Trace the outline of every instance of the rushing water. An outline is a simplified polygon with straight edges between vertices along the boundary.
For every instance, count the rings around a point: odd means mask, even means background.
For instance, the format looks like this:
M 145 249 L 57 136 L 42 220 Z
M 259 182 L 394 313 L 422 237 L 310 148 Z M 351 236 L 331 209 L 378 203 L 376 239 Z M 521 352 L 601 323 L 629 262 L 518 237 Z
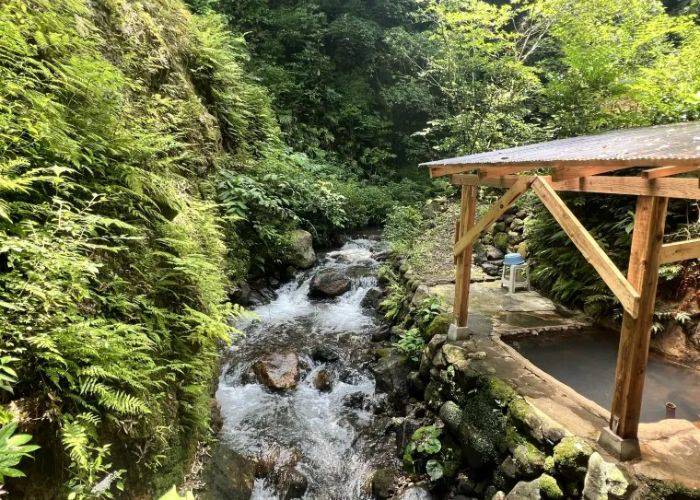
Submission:
M 371 257 L 379 242 L 356 238 L 338 250 L 326 254 L 316 268 L 298 275 L 295 279 L 276 290 L 277 298 L 254 309 L 257 318 L 240 325 L 247 337 L 237 341 L 220 381 L 217 395 L 224 423 L 220 435 L 223 445 L 247 456 L 264 456 L 272 450 L 278 450 L 275 461 L 284 462 L 286 457 L 294 456 L 293 468 L 307 479 L 308 485 L 304 498 L 335 499 L 365 498 L 368 480 L 379 446 L 372 430 L 376 418 L 370 405 L 347 404 L 349 399 L 369 401 L 376 397 L 374 380 L 366 367 L 370 358 L 370 337 L 377 326 L 374 312 L 360 304 L 367 291 L 377 286 L 376 271 L 378 263 Z M 302 372 L 297 388 L 284 392 L 274 392 L 259 383 L 250 374 L 251 365 L 263 355 L 275 351 L 293 351 L 299 355 Z M 336 267 L 352 280 L 352 289 L 336 299 L 318 300 L 308 298 L 309 282 L 315 271 L 325 267 Z M 256 480 L 252 499 L 280 498 L 272 479 L 263 477 Z M 331 391 L 323 392 L 316 389 L 312 381 L 320 370 L 327 370 L 332 380 Z

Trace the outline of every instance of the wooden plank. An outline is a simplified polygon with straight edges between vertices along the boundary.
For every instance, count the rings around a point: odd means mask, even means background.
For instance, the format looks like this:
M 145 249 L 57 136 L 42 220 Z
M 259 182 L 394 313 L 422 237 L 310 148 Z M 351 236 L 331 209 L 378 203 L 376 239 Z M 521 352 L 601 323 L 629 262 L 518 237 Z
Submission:
M 668 202 L 667 198 L 641 196 L 637 201 L 635 220 L 628 274 L 628 281 L 640 295 L 639 311 L 636 318 L 624 311 L 616 369 L 615 385 L 611 412 L 610 429 L 624 439 L 636 439 L 641 410 L 642 396 L 648 355 L 658 276 L 658 271 Z
M 594 176 L 590 177 L 553 182 L 552 185 L 556 191 L 567 191 L 614 194 L 645 196 L 654 196 L 687 199 L 700 199 L 700 179 L 680 178 L 662 178 L 650 180 L 639 177 L 625 176 Z
M 687 260 L 700 258 L 700 239 L 695 239 L 691 240 L 671 243 L 662 245 L 660 253 L 660 264 L 667 264 Z
M 472 255 L 472 245 L 469 245 L 456 259 L 455 297 L 454 304 L 454 313 L 456 325 L 459 327 L 467 326 L 468 315 L 469 290 L 471 277 Z M 474 186 L 463 186 L 461 196 L 460 220 L 458 222 L 456 236 L 461 236 L 474 226 L 476 214 L 477 188 Z
M 653 179 L 672 176 L 674 175 L 692 172 L 700 169 L 700 163 L 695 165 L 680 165 L 661 167 L 646 170 L 641 173 L 642 178 Z
M 498 219 L 513 204 L 515 200 L 527 190 L 531 182 L 528 178 L 520 178 L 498 201 L 493 204 L 488 212 L 471 228 L 460 238 L 454 248 L 454 255 L 459 256 L 467 247 L 471 246 L 474 240 L 478 237 L 480 233 Z
M 562 191 L 642 196 L 655 196 L 684 199 L 700 199 L 700 178 L 660 178 L 651 180 L 640 177 L 624 176 L 592 176 L 592 177 L 572 179 L 557 182 L 552 181 L 550 186 L 557 191 Z M 494 178 L 479 179 L 477 175 L 458 174 L 452 176 L 452 183 L 458 185 L 479 185 L 508 188 L 520 179 L 525 178 L 533 179 L 537 177 L 549 180 L 548 176 L 517 176 L 513 175 Z
M 484 167 L 479 169 L 478 174 L 480 178 L 485 178 L 500 177 L 514 174 L 533 169 L 533 166 L 492 166 L 488 167 Z
M 639 295 L 604 251 L 561 199 L 547 180 L 538 177 L 532 184 L 532 188 L 546 207 L 564 230 L 572 241 L 598 273 L 606 284 L 620 301 L 625 310 L 636 318 L 639 305 Z
M 477 170 L 478 168 L 477 166 L 465 165 L 441 165 L 437 166 L 431 166 L 429 169 L 430 177 L 433 178 L 467 172 Z
M 622 166 L 600 165 L 590 165 L 586 166 L 555 166 L 552 175 L 553 181 L 559 181 L 576 178 L 586 177 L 610 172 L 623 169 L 634 168 L 636 166 Z

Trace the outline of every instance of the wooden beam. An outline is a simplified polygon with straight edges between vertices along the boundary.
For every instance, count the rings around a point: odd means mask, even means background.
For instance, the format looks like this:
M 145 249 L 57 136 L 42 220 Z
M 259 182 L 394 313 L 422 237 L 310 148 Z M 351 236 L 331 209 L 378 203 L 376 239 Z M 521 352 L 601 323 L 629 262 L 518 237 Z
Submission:
M 684 199 L 700 199 L 700 178 L 660 178 L 651 180 L 640 177 L 626 176 L 593 176 L 584 178 L 571 179 L 557 182 L 552 181 L 550 186 L 557 191 L 563 191 L 641 196 L 655 196 Z M 499 187 L 511 187 L 518 179 L 527 178 L 533 179 L 537 176 L 506 176 L 490 179 L 492 178 L 479 179 L 477 175 L 468 175 L 461 174 L 452 176 L 452 183 L 458 185 L 479 185 Z M 538 176 L 543 179 L 551 179 L 546 176 Z
M 423 163 L 419 166 L 436 171 L 432 176 L 448 175 L 462 173 L 479 169 L 485 169 L 499 167 L 508 167 L 519 168 L 521 172 L 541 168 L 553 168 L 558 169 L 566 167 L 588 168 L 592 165 L 612 171 L 622 169 L 634 168 L 665 167 L 671 165 L 698 165 L 698 158 L 680 159 L 652 159 L 636 158 L 624 160 L 548 160 L 526 161 L 507 161 L 507 159 L 486 163 L 445 163 L 440 161 Z M 460 159 L 454 159 L 455 162 Z
M 646 170 L 641 173 L 642 178 L 653 179 L 672 176 L 674 175 L 692 172 L 700 169 L 700 163 L 695 165 L 680 165 L 661 167 Z
M 640 295 L 639 311 L 636 318 L 624 311 L 617 361 L 615 383 L 609 428 L 623 439 L 636 439 L 641 410 L 642 396 L 648 355 L 658 276 L 658 271 L 668 202 L 667 198 L 640 196 L 637 201 L 634 228 L 628 274 L 629 282 Z
M 660 253 L 660 264 L 667 264 L 687 260 L 700 258 L 700 239 L 695 239 L 691 240 L 671 243 L 662 245 Z
M 515 200 L 527 190 L 532 180 L 525 178 L 520 178 L 498 201 L 493 204 L 488 212 L 471 228 L 460 238 L 454 248 L 454 255 L 458 256 L 468 248 L 479 235 L 484 230 L 494 222 L 513 204 Z
M 637 316 L 639 304 L 639 295 L 595 240 L 565 204 L 555 191 L 549 181 L 539 177 L 532 184 L 532 188 L 546 207 L 564 230 L 572 241 L 598 273 L 622 304 L 625 310 L 629 312 L 633 317 Z
M 629 166 L 594 165 L 589 165 L 585 166 L 560 166 L 554 167 L 552 174 L 553 181 L 559 181 L 596 175 L 623 169 L 635 168 L 635 165 Z
M 479 166 L 465 165 L 439 165 L 435 166 L 430 166 L 429 169 L 430 177 L 433 178 L 449 175 L 457 174 L 477 170 Z
M 468 311 L 469 291 L 471 278 L 472 256 L 472 245 L 469 245 L 460 255 L 456 257 L 456 271 L 455 288 L 454 311 L 455 322 L 458 327 L 463 327 L 467 326 L 468 316 Z M 456 240 L 474 226 L 476 213 L 477 189 L 475 186 L 463 186 L 461 192 L 461 199 L 460 218 L 457 225 Z
M 478 174 L 480 178 L 489 178 L 500 177 L 514 174 L 533 169 L 533 166 L 491 166 L 487 167 L 483 167 L 478 170 Z

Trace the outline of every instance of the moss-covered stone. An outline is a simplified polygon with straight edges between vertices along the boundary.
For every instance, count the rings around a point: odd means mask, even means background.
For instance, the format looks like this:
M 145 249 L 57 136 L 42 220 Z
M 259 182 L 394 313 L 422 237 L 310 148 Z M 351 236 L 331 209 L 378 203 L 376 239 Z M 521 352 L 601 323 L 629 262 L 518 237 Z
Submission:
M 569 436 L 562 439 L 560 443 L 554 447 L 553 455 L 554 465 L 554 470 L 556 474 L 571 480 L 582 483 L 586 473 L 589 459 L 593 452 L 592 447 L 581 438 L 574 436 Z
M 504 232 L 500 232 L 493 235 L 493 242 L 494 246 L 503 252 L 507 252 L 509 243 L 508 234 Z
M 519 474 L 524 477 L 531 477 L 536 476 L 544 471 L 546 455 L 532 444 L 533 443 L 526 442 L 517 446 L 513 452 L 513 458 Z
M 444 398 L 442 394 L 442 385 L 438 381 L 434 380 L 430 380 L 427 385 L 425 391 L 424 396 L 424 400 L 428 405 L 430 407 L 436 410 L 444 403 Z
M 388 468 L 382 468 L 375 471 L 372 477 L 372 492 L 375 497 L 379 499 L 385 499 L 390 497 L 396 492 L 395 483 L 397 475 L 396 469 Z
M 438 315 L 434 318 L 426 329 L 424 334 L 427 339 L 432 339 L 436 335 L 446 335 L 448 331 L 450 325 L 453 321 L 453 317 L 452 314 L 447 313 L 443 313 Z
M 486 379 L 484 386 L 489 395 L 498 406 L 504 407 L 508 405 L 513 399 L 517 397 L 517 394 L 513 388 L 502 380 L 495 377 L 490 377 Z
M 564 497 L 563 491 L 558 484 L 555 478 L 547 474 L 542 474 L 537 480 L 540 491 L 543 498 L 548 499 L 558 499 Z
M 455 402 L 451 401 L 448 401 L 442 405 L 439 412 L 440 417 L 447 427 L 454 435 L 458 435 L 459 428 L 464 416 L 463 412 Z

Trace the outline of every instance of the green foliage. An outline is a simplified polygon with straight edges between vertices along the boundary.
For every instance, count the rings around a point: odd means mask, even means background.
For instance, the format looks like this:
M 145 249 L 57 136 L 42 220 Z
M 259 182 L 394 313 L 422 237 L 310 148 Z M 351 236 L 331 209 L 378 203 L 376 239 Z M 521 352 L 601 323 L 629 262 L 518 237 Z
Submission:
M 422 231 L 422 226 L 423 218 L 421 212 L 417 209 L 411 206 L 397 206 L 388 214 L 384 231 L 384 235 L 391 245 L 393 249 L 400 251 L 410 245 L 413 241 Z
M 415 362 L 419 362 L 421 352 L 425 345 L 425 341 L 419 329 L 415 328 L 411 328 L 400 335 L 399 340 L 394 345 L 396 348 Z
M 11 421 L 0 428 L 0 487 L 4 482 L 4 478 L 21 477 L 25 475 L 16 467 L 24 457 L 30 457 L 31 452 L 35 451 L 40 447 L 36 445 L 28 444 L 31 439 L 30 435 L 16 433 L 17 424 Z
M 409 470 L 416 472 L 417 470 L 416 466 L 423 465 L 432 480 L 436 480 L 442 477 L 443 469 L 439 461 L 434 458 L 442 449 L 442 444 L 440 440 L 442 429 L 434 425 L 429 425 L 418 428 L 412 435 L 409 442 L 404 450 L 403 459 L 404 466 Z
M 443 299 L 439 296 L 435 295 L 431 295 L 431 296 L 423 300 L 418 306 L 414 314 L 418 325 L 423 329 L 429 327 L 436 317 L 445 312 L 446 306 Z

